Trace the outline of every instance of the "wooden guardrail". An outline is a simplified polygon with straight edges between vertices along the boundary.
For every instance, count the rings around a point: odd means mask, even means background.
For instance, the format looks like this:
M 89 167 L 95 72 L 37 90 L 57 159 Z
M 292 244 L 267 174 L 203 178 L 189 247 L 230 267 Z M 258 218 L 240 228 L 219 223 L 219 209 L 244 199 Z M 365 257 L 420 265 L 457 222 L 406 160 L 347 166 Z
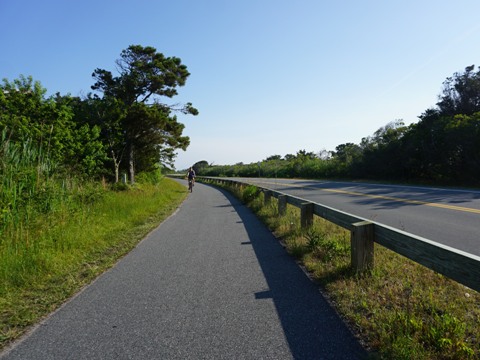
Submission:
M 279 206 L 279 214 L 284 213 L 287 203 L 301 209 L 301 223 L 303 227 L 311 226 L 314 214 L 346 229 L 351 232 L 351 259 L 352 267 L 358 272 L 373 267 L 374 250 L 373 252 L 375 242 L 391 250 L 466 286 L 480 292 L 480 257 L 388 226 L 343 212 L 321 204 L 316 203 L 271 189 L 260 186 L 254 185 L 264 192 L 266 204 L 272 197 L 277 198 Z M 227 185 L 244 186 L 253 185 L 235 180 L 209 177 L 197 177 L 197 180 L 223 184 Z

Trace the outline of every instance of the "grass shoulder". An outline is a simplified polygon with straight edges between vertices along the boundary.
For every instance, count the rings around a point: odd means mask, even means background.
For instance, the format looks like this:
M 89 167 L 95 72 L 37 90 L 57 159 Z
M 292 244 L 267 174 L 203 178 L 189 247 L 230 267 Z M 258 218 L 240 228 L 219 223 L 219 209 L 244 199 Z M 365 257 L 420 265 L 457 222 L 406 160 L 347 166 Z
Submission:
M 53 311 L 92 280 L 112 266 L 152 230 L 175 211 L 187 195 L 185 187 L 170 179 L 164 177 L 157 185 L 141 184 L 125 191 L 104 190 L 97 184 L 94 191 L 88 190 L 88 197 L 93 198 L 85 200 L 83 195 L 76 194 L 82 201 L 66 206 L 44 216 L 39 216 L 28 224 L 6 230 L 0 245 L 0 341 L 0 349 L 20 336 L 31 326 Z

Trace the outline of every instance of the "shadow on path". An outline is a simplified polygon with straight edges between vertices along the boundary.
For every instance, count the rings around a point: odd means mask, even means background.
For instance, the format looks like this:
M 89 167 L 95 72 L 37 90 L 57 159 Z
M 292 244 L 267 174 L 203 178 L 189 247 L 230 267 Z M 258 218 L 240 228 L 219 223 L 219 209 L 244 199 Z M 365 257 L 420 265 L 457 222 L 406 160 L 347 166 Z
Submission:
M 295 359 L 365 359 L 367 354 L 339 316 L 321 294 L 318 287 L 307 277 L 293 259 L 265 226 L 252 212 L 230 193 L 223 189 L 216 188 L 227 197 L 242 220 L 249 237 L 250 242 L 241 242 L 245 246 L 252 246 L 254 250 L 270 290 L 260 292 L 253 294 L 257 300 L 271 298 L 274 303 L 292 354 Z

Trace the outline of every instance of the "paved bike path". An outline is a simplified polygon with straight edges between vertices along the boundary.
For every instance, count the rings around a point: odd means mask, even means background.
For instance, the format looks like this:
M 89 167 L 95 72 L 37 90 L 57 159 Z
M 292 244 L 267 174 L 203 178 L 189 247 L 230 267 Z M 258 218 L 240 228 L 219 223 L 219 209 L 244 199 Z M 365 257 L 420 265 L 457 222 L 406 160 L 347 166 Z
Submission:
M 226 192 L 206 185 L 196 184 L 193 191 L 175 214 L 165 221 L 114 267 L 100 277 L 38 326 L 27 336 L 2 355 L 2 359 L 262 359 L 362 359 L 365 353 L 314 285 L 306 276 L 273 236 L 246 207 Z

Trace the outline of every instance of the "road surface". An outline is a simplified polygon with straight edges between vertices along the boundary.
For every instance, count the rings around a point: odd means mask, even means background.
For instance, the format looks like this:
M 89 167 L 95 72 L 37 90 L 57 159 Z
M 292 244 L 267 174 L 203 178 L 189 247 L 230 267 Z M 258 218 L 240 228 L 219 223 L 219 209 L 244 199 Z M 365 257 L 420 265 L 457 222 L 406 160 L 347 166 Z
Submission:
M 480 191 L 455 189 L 374 184 L 347 182 L 279 179 L 241 178 L 228 178 L 230 179 L 259 185 L 331 207 L 363 218 L 384 224 L 475 255 L 480 256 Z
M 322 296 L 317 286 L 312 283 L 272 235 L 249 210 L 226 192 L 201 184 L 196 184 L 193 191 L 177 212 L 146 237 L 132 252 L 37 327 L 31 333 L 0 356 L 2 360 L 55 359 L 322 359 L 362 359 L 366 353 Z

